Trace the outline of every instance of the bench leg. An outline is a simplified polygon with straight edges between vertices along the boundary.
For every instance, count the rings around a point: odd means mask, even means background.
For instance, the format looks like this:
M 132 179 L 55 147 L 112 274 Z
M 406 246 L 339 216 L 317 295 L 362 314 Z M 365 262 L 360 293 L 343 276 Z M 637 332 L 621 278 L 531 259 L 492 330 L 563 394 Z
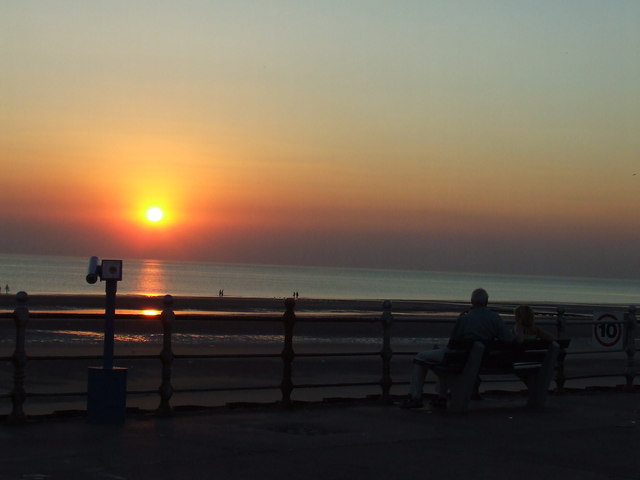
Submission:
M 550 385 L 553 375 L 559 352 L 559 346 L 557 342 L 552 342 L 548 349 L 541 367 L 536 374 L 531 376 L 525 381 L 529 389 L 529 393 L 528 406 L 532 408 L 543 408 L 546 402 Z
M 476 383 L 484 351 L 484 345 L 479 342 L 475 342 L 471 350 L 467 361 L 463 370 L 460 374 L 451 375 L 447 377 L 448 386 L 451 392 L 451 398 L 447 406 L 447 410 L 451 412 L 467 412 L 468 405 Z

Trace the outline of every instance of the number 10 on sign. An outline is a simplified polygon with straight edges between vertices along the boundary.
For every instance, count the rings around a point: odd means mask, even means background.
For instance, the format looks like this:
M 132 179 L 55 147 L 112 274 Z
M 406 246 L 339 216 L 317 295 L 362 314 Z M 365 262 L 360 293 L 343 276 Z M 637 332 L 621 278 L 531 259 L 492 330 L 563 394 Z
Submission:
M 608 313 L 594 313 L 593 343 L 593 345 L 600 349 L 621 348 L 621 344 L 623 329 L 623 315 L 620 313 L 606 312 Z

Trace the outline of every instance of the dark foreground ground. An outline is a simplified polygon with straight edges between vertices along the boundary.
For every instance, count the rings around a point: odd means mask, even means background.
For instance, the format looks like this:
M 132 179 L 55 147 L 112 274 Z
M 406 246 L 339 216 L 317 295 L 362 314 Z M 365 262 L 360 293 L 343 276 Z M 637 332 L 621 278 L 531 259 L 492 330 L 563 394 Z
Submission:
M 123 425 L 90 425 L 81 417 L 37 417 L 20 426 L 0 424 L 0 479 L 188 479 L 193 478 L 238 479 L 399 479 L 403 478 L 466 479 L 640 479 L 640 393 L 625 393 L 616 389 L 551 395 L 544 411 L 534 412 L 524 408 L 524 397 L 515 394 L 491 396 L 480 402 L 473 402 L 469 414 L 456 415 L 430 410 L 405 411 L 396 407 L 363 402 L 337 405 L 311 404 L 288 410 L 272 406 L 233 409 L 225 408 L 178 414 L 171 418 L 155 418 L 147 414 L 130 415 Z

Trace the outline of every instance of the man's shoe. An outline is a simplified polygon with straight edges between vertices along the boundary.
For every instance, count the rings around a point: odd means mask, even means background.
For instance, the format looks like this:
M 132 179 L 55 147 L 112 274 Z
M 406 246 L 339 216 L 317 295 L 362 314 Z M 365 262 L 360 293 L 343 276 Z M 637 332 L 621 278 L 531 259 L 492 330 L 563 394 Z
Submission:
M 400 405 L 401 408 L 406 409 L 414 409 L 421 408 L 423 407 L 423 403 L 421 399 L 414 398 L 410 396 L 408 398 L 403 401 Z

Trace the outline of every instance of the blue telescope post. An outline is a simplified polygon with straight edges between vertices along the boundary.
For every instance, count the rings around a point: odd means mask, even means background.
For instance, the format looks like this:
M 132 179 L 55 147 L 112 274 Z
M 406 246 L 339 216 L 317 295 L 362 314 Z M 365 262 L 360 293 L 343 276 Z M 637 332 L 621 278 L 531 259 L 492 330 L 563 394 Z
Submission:
M 98 257 L 91 257 L 86 281 L 91 284 L 96 283 L 98 279 L 106 282 L 105 290 L 106 296 L 104 344 L 103 367 L 89 367 L 88 376 L 87 407 L 87 420 L 94 423 L 120 423 L 124 422 L 126 410 L 126 386 L 127 368 L 113 367 L 114 351 L 115 314 L 117 284 L 122 278 L 122 260 L 103 260 L 100 265 Z
M 103 362 L 103 368 L 106 370 L 113 370 L 114 343 L 115 319 L 115 303 L 117 287 L 117 280 L 107 280 L 105 289 L 106 295 L 105 320 L 104 345 Z

